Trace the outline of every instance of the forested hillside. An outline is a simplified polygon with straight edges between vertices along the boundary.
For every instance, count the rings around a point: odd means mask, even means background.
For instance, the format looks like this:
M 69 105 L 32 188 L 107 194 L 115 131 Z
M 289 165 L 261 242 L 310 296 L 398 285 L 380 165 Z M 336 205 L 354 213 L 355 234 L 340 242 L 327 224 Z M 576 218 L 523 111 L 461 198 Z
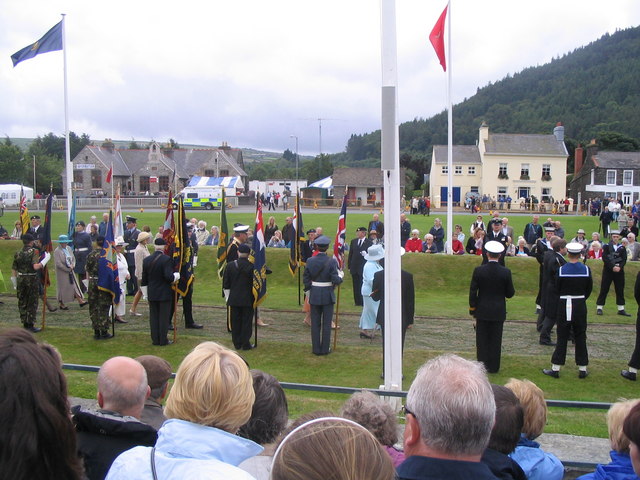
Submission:
M 622 140 L 613 143 L 612 148 L 638 150 L 638 143 L 633 139 L 640 139 L 640 26 L 607 35 L 589 44 L 539 67 L 532 67 L 479 89 L 476 94 L 453 107 L 454 144 L 473 144 L 477 141 L 479 125 L 485 120 L 493 133 L 521 133 L 540 134 L 551 133 L 557 122 L 565 124 L 566 139 L 571 155 L 577 143 L 585 143 L 591 139 L 612 138 Z M 417 119 L 400 125 L 401 164 L 416 171 L 418 179 L 428 170 L 432 145 L 447 143 L 447 114 L 443 112 L 428 119 Z M 345 155 L 337 156 L 338 163 L 376 158 L 380 157 L 380 131 L 368 134 L 351 136 Z

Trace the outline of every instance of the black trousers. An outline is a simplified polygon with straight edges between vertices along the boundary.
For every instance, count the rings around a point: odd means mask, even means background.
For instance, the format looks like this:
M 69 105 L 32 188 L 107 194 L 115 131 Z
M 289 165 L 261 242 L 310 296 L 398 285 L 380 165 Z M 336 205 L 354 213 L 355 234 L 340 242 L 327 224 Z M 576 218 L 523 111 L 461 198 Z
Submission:
M 600 292 L 597 299 L 596 304 L 600 306 L 604 306 L 612 282 L 613 282 L 616 295 L 616 304 L 619 306 L 624 306 L 625 304 L 624 292 L 625 282 L 624 269 L 619 272 L 614 272 L 605 267 L 603 268 Z
M 239 349 L 251 346 L 250 341 L 252 333 L 252 321 L 254 314 L 254 308 L 251 306 L 229 306 L 231 327 L 232 340 L 235 348 Z
M 536 302 L 536 305 L 541 305 L 541 293 L 542 289 L 543 273 L 543 267 L 544 266 L 540 265 L 539 270 L 539 283 L 538 281 L 539 286 L 535 302 Z
M 138 289 L 138 283 L 137 278 L 135 274 L 135 264 L 131 265 L 128 265 L 128 270 L 130 275 L 130 279 L 126 281 L 127 289 L 126 295 L 135 295 Z
M 640 308 L 637 315 L 636 324 L 636 337 L 634 350 L 628 365 L 633 368 L 640 369 Z
M 352 274 L 353 292 L 355 306 L 363 306 L 363 299 L 361 291 L 362 284 L 363 278 L 362 274 Z
M 173 300 L 167 300 L 165 301 L 149 301 L 149 317 L 151 337 L 153 345 L 167 345 L 167 335 L 171 317 Z
M 185 323 L 185 327 L 189 326 L 194 324 L 192 309 L 193 282 L 189 287 L 186 295 L 182 297 L 182 301 L 183 311 Z
M 331 323 L 333 316 L 334 308 L 334 304 L 320 305 L 316 305 L 310 304 L 311 324 L 312 352 L 317 355 L 325 355 L 329 353 L 331 338 Z
M 558 319 L 557 326 L 557 344 L 551 359 L 552 363 L 556 365 L 565 365 L 567 350 L 567 345 L 572 332 L 575 344 L 575 363 L 579 366 L 584 366 L 588 365 L 588 354 L 586 342 L 587 319 L 586 310 L 586 304 L 583 302 L 577 302 L 573 300 L 573 309 L 572 320 L 567 322 L 564 315 Z
M 501 353 L 501 349 L 504 321 L 490 321 L 478 320 L 476 323 L 476 344 L 477 360 L 484 364 L 488 373 L 496 373 L 500 370 Z
M 544 312 L 539 316 L 539 318 L 543 317 L 543 321 L 540 325 L 540 342 L 551 342 L 551 333 L 553 328 L 556 323 L 556 318 L 545 315 Z

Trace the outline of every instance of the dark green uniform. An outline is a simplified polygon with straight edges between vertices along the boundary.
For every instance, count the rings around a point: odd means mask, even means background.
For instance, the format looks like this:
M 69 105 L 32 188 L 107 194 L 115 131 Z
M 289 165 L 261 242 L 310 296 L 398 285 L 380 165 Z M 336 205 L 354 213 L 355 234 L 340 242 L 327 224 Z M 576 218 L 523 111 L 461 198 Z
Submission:
M 39 263 L 39 251 L 31 245 L 25 245 L 21 250 L 15 253 L 12 267 L 17 273 L 17 294 L 19 310 L 22 323 L 25 328 L 33 328 L 38 307 L 39 285 L 38 287 L 39 279 L 33 265 Z
M 90 317 L 96 338 L 107 335 L 110 327 L 109 309 L 112 304 L 112 297 L 110 293 L 98 289 L 98 262 L 102 249 L 99 247 L 91 251 L 87 258 L 86 267 L 86 272 L 89 277 L 88 294 Z

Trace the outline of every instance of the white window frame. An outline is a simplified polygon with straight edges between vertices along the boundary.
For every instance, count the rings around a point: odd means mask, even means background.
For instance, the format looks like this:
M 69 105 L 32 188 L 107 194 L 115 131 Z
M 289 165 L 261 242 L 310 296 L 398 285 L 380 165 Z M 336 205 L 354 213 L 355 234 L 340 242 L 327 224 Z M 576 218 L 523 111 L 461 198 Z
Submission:
M 457 175 L 462 175 L 463 173 L 463 168 L 461 165 L 458 165 L 454 166 L 454 174 Z
M 468 166 L 467 170 L 467 174 L 470 175 L 475 175 L 476 173 L 476 167 L 474 166 Z
M 623 186 L 632 186 L 633 184 L 633 170 L 624 170 L 623 173 Z M 628 181 L 627 182 L 627 178 L 628 174 L 630 177 Z
M 499 163 L 499 175 L 508 175 L 508 163 Z
M 525 176 L 530 176 L 530 164 L 526 163 L 522 163 L 524 164 L 521 164 L 521 176 L 527 175 Z
M 475 193 L 479 193 L 479 187 L 477 186 L 471 186 L 470 189 L 471 192 Z
M 607 170 L 606 173 L 606 185 L 616 185 L 617 177 L 617 171 L 615 170 Z M 613 176 L 613 181 L 610 181 L 610 174 L 614 175 Z
M 497 189 L 497 194 L 498 196 L 503 195 L 507 196 L 508 188 L 505 186 L 498 186 Z
M 551 175 L 551 164 L 543 164 L 542 167 L 542 175 Z
M 541 198 L 540 200 L 546 203 L 547 202 L 550 200 L 551 194 L 551 187 L 543 187 L 541 190 Z M 547 191 L 547 193 L 544 192 Z
M 442 165 L 441 170 L 441 174 L 445 175 L 448 174 L 448 165 Z

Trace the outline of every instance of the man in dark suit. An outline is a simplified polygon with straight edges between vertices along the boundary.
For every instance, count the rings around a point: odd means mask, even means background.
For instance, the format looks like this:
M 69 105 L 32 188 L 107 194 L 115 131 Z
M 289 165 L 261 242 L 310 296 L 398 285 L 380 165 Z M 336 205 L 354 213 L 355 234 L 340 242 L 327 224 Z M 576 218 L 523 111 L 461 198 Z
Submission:
M 141 286 L 146 287 L 149 306 L 149 316 L 152 344 L 162 346 L 173 343 L 167 339 L 167 334 L 170 323 L 174 295 L 171 285 L 180 279 L 180 272 L 174 272 L 172 259 L 163 253 L 166 242 L 161 237 L 154 240 L 155 252 L 143 260 L 143 268 Z
M 499 264 L 499 260 L 504 251 L 504 246 L 501 242 L 492 241 L 486 243 L 483 251 L 487 251 L 488 263 L 475 268 L 471 281 L 469 297 L 469 312 L 476 320 L 476 348 L 478 361 L 484 363 L 489 373 L 497 373 L 500 367 L 501 349 L 503 326 L 506 316 L 506 298 L 511 298 L 515 293 L 510 270 Z
M 406 214 L 402 213 L 400 216 L 400 223 L 401 247 L 405 247 L 406 242 L 410 237 L 412 228 L 410 222 L 406 218 Z
M 380 221 L 379 220 L 379 215 L 374 213 L 372 219 L 369 223 L 368 228 L 368 232 L 370 232 L 374 229 L 377 233 L 378 239 L 383 239 L 384 233 L 384 223 Z
M 603 245 L 602 252 L 603 265 L 600 292 L 596 302 L 597 311 L 597 315 L 602 315 L 607 296 L 612 282 L 613 282 L 616 296 L 616 302 L 618 310 L 618 315 L 627 316 L 631 316 L 625 310 L 625 303 L 624 292 L 625 282 L 624 269 L 627 259 L 627 252 L 625 247 L 620 244 L 620 234 L 619 230 L 611 230 L 610 234 L 611 238 L 611 243 Z
M 499 218 L 493 218 L 489 223 L 489 230 L 485 237 L 485 244 L 490 241 L 494 241 L 498 242 L 503 245 L 503 249 L 501 254 L 498 260 L 500 265 L 504 266 L 505 264 L 504 258 L 506 253 L 507 237 L 503 234 L 502 229 L 502 220 Z M 482 252 L 483 260 L 482 264 L 486 264 L 489 260 L 486 250 L 484 248 Z
M 541 316 L 543 319 L 540 329 L 539 343 L 542 345 L 555 346 L 551 339 L 551 332 L 557 320 L 558 308 L 560 302 L 559 295 L 555 288 L 557 273 L 560 267 L 566 263 L 565 257 L 567 241 L 554 235 L 552 238 L 552 249 L 545 252 L 543 262 L 543 287 L 541 299 L 542 305 L 542 311 Z
M 336 297 L 333 288 L 343 282 L 343 273 L 338 270 L 337 261 L 332 257 L 328 257 L 326 252 L 330 243 L 329 237 L 321 236 L 315 239 L 315 243 L 318 253 L 314 256 L 308 259 L 303 276 L 304 289 L 309 291 L 309 299 L 311 318 L 312 352 L 316 355 L 326 355 L 330 353 L 331 325 Z
M 238 253 L 239 246 L 247 243 L 249 226 L 238 223 L 235 223 L 233 228 L 234 232 L 232 240 L 227 248 L 227 255 L 226 260 L 228 264 L 238 259 L 239 258 Z
M 123 233 L 123 239 L 128 245 L 125 252 L 125 257 L 127 261 L 130 277 L 127 281 L 127 295 L 135 295 L 138 289 L 137 280 L 135 273 L 135 262 L 134 251 L 138 244 L 137 238 L 140 231 L 137 227 L 137 218 L 130 216 L 126 217 L 125 229 Z
M 347 264 L 352 277 L 354 302 L 356 306 L 363 306 L 363 300 L 361 291 L 362 285 L 362 279 L 363 269 L 366 262 L 364 255 L 372 244 L 371 240 L 367 238 L 367 229 L 364 227 L 358 227 L 356 231 L 357 237 L 350 242 L 349 252 Z
M 555 232 L 555 227 L 545 227 L 545 237 L 537 239 L 535 243 L 535 257 L 539 264 L 539 286 L 536 301 L 536 314 L 538 315 L 537 326 L 537 330 L 540 331 L 542 327 L 543 320 L 544 320 L 541 307 L 542 297 L 543 273 L 543 269 L 544 253 L 549 250 L 552 250 L 551 240 Z
M 234 346 L 237 350 L 249 350 L 255 347 L 250 342 L 252 331 L 252 319 L 254 315 L 254 300 L 252 291 L 254 266 L 248 258 L 252 248 L 243 243 L 238 248 L 238 259 L 227 264 L 223 278 L 223 287 L 228 307 L 229 307 L 232 339 Z
M 316 237 L 316 229 L 310 229 L 306 232 L 308 240 L 301 243 L 300 246 L 300 254 L 302 262 L 305 263 L 309 258 L 313 256 L 314 250 L 314 241 Z
M 405 337 L 407 329 L 414 323 L 415 305 L 415 291 L 413 275 L 405 270 L 401 270 L 401 314 L 402 352 L 404 349 Z M 385 317 L 385 301 L 384 297 L 385 273 L 384 269 L 375 273 L 373 283 L 371 297 L 374 301 L 380 301 L 376 319 L 376 323 L 381 326 L 383 338 L 383 373 L 384 371 L 384 360 L 385 356 L 384 347 Z M 404 254 L 404 248 L 401 253 Z

